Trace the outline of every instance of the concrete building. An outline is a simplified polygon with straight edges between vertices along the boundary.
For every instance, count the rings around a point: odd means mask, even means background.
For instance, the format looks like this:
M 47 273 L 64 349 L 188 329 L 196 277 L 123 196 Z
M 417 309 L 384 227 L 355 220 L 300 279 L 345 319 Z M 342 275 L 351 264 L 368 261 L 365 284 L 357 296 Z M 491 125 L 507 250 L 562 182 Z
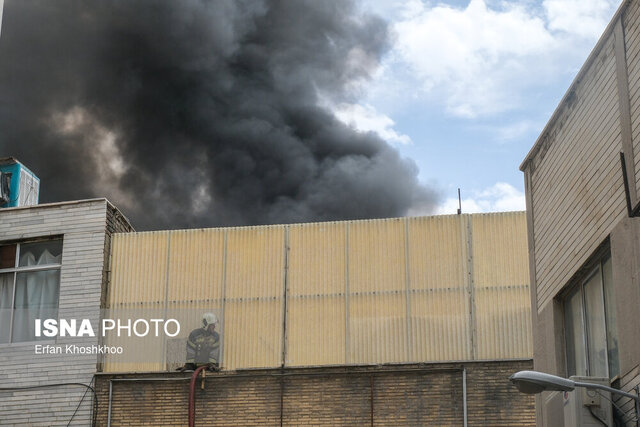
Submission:
M 640 220 L 627 210 L 619 152 L 624 153 L 632 207 L 639 202 L 640 172 L 640 1 L 624 1 L 521 166 L 525 176 L 528 222 L 535 369 L 560 376 L 582 375 L 608 378 L 613 386 L 629 391 L 640 382 L 640 332 L 638 314 L 640 303 Z M 537 425 L 562 426 L 563 400 L 561 393 L 543 393 L 537 400 Z M 627 423 L 634 416 L 633 405 L 625 398 L 617 402 L 625 413 Z
M 86 318 L 97 324 L 100 314 L 101 301 L 107 282 L 107 265 L 112 233 L 132 230 L 126 218 L 105 199 L 89 200 L 0 209 L 0 425 L 66 425 L 73 418 L 73 425 L 90 425 L 94 414 L 91 392 L 80 384 L 92 385 L 98 362 L 97 355 L 35 354 L 35 347 L 55 343 L 61 345 L 76 343 L 97 344 L 97 338 L 58 337 L 54 339 L 36 338 L 32 320 L 37 317 Z

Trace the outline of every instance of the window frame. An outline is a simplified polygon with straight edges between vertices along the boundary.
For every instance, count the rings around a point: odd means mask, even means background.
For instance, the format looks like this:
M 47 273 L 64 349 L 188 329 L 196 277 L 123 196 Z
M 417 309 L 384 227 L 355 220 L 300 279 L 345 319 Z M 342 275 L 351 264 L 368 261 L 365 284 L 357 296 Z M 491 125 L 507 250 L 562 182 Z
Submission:
M 611 364 L 609 358 L 609 342 L 611 314 L 608 313 L 605 287 L 604 266 L 606 262 L 611 260 L 611 255 L 608 245 L 605 249 L 599 250 L 592 261 L 586 264 L 579 279 L 573 280 L 574 284 L 568 287 L 561 297 L 562 301 L 563 323 L 565 370 L 566 376 L 575 375 L 582 375 L 576 371 L 573 373 L 569 372 L 569 367 L 572 363 L 576 369 L 578 365 L 575 360 L 570 362 L 569 360 L 567 324 L 567 316 L 568 304 L 572 297 L 579 293 L 580 309 L 580 314 L 582 321 L 582 330 L 578 331 L 574 330 L 574 334 L 581 333 L 581 341 L 583 348 L 579 350 L 583 353 L 583 360 L 586 376 L 593 376 L 590 355 L 591 347 L 589 313 L 587 313 L 587 303 L 585 293 L 585 286 L 597 275 L 599 275 L 599 292 L 602 303 L 603 324 L 605 350 L 604 354 L 606 375 L 610 380 L 614 380 L 619 374 L 611 377 Z M 574 349 L 573 353 L 576 355 L 580 352 Z M 613 285 L 609 282 L 609 286 Z
M 13 326 L 15 315 L 15 303 L 17 283 L 17 275 L 20 273 L 25 273 L 41 271 L 49 271 L 56 270 L 61 271 L 63 262 L 64 246 L 64 240 L 63 235 L 54 235 L 45 237 L 15 241 L 4 241 L 0 242 L 0 246 L 11 245 L 15 244 L 16 248 L 14 266 L 9 268 L 0 268 L 0 274 L 13 273 L 12 284 L 12 296 L 10 308 L 11 312 L 11 317 L 9 325 L 9 338 L 8 342 L 0 343 L 0 346 L 22 345 L 37 342 L 51 342 L 56 340 L 19 341 L 13 342 Z M 61 258 L 60 263 L 31 266 L 19 266 L 21 245 L 42 242 L 50 242 L 60 240 L 61 244 Z M 58 310 L 60 305 L 59 302 L 59 288 L 58 291 Z

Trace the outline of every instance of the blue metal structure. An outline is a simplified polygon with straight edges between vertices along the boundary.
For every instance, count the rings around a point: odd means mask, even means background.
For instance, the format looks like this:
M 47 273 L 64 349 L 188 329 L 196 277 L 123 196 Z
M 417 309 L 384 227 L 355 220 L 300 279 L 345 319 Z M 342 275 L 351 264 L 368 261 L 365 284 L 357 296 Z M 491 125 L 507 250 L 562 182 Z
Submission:
M 40 181 L 38 177 L 31 171 L 16 159 L 12 157 L 0 158 L 0 174 L 10 174 L 9 187 L 9 201 L 4 203 L 0 200 L 0 208 L 26 206 L 38 204 L 39 200 L 39 189 Z

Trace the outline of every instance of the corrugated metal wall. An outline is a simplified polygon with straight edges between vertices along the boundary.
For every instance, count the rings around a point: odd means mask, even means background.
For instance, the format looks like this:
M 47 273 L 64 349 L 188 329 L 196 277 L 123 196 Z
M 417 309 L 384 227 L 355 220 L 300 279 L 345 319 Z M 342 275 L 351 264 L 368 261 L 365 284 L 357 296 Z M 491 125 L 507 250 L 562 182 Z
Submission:
M 253 227 L 118 234 L 114 236 L 108 306 L 113 309 L 137 302 L 139 306 L 187 308 L 194 318 L 180 320 L 197 326 L 199 313 L 214 307 L 220 314 L 223 333 L 222 366 L 226 369 L 301 366 L 527 358 L 532 356 L 528 272 L 525 212 L 516 212 Z M 126 366 L 127 370 L 163 370 L 159 363 L 152 366 Z M 110 363 L 107 357 L 104 371 L 123 371 L 123 366 Z

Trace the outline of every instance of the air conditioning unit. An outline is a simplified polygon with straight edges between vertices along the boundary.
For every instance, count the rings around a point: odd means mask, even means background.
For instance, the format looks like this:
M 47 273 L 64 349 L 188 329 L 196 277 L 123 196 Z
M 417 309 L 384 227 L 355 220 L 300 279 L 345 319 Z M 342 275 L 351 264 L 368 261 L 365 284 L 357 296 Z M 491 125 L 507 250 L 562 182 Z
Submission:
M 591 389 L 580 387 L 576 387 L 572 392 L 564 392 L 563 396 L 564 418 L 564 427 L 602 427 L 604 422 L 608 426 L 613 426 L 613 417 L 610 393 L 602 390 Z M 593 383 L 610 386 L 609 378 L 573 376 L 569 379 L 579 382 Z
M 38 177 L 15 158 L 9 157 L 4 158 L 0 158 L 0 208 L 29 206 L 38 204 L 39 198 L 39 189 L 40 181 Z
M 10 173 L 0 171 L 0 205 L 4 205 L 9 203 L 10 199 L 10 194 L 11 178 L 12 174 Z

